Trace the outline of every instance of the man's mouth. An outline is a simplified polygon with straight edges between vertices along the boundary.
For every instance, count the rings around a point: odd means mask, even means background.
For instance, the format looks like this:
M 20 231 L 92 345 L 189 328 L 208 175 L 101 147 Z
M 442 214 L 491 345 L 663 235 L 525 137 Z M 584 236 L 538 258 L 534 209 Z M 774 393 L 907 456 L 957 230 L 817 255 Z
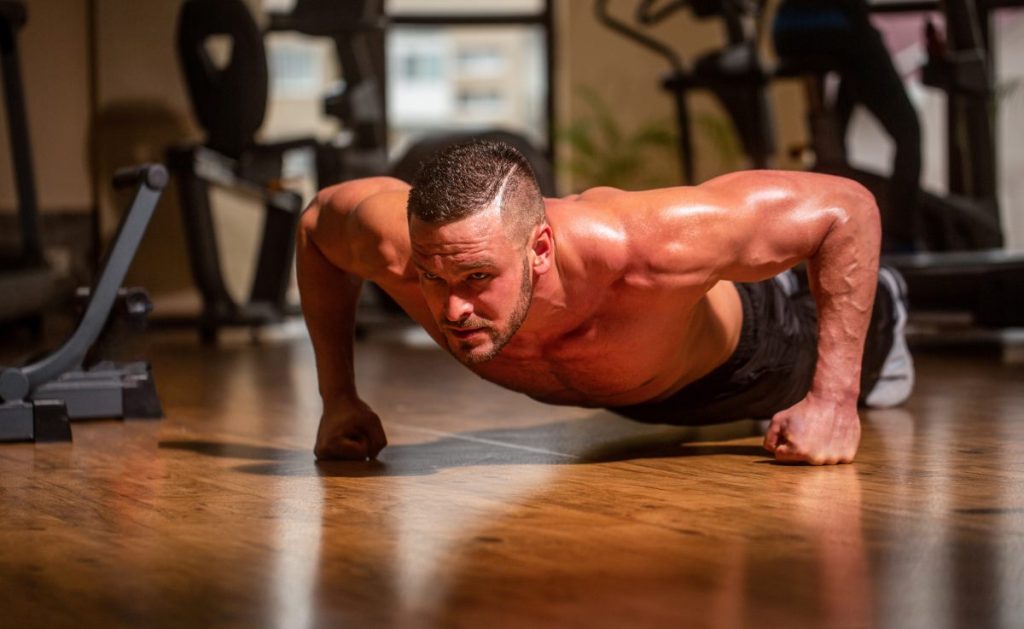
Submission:
M 473 328 L 449 328 L 450 333 L 457 338 L 462 339 L 467 339 L 476 334 L 484 332 L 485 328 L 481 327 Z

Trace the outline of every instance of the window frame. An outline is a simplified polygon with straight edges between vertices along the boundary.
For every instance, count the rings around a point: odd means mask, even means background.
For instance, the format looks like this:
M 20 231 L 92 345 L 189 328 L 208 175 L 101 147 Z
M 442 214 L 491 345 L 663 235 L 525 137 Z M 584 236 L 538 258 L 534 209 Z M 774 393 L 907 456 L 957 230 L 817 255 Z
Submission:
M 554 164 L 556 143 L 555 124 L 555 56 L 556 46 L 553 11 L 553 0 L 544 0 L 541 11 L 534 13 L 471 13 L 415 12 L 407 11 L 388 13 L 387 19 L 390 25 L 422 27 L 439 26 L 451 27 L 490 26 L 502 27 L 511 26 L 528 26 L 542 29 L 545 44 L 544 61 L 546 72 L 546 89 L 545 102 L 546 126 L 545 133 L 547 146 L 541 147 L 550 161 Z

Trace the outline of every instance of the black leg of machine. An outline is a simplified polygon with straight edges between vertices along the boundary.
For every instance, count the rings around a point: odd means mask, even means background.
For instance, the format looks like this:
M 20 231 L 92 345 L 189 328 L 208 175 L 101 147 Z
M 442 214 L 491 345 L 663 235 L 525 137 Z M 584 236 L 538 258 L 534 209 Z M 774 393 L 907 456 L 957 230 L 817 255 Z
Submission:
M 3 99 L 18 210 L 18 246 L 12 250 L 6 247 L 0 253 L 0 318 L 0 323 L 20 322 L 29 324 L 35 336 L 41 336 L 41 312 L 59 292 L 57 278 L 44 259 L 40 232 L 36 190 L 31 148 L 28 131 L 29 127 L 17 44 L 18 31 L 27 23 L 27 14 L 23 1 L 0 1 L 0 67 L 3 85 Z
M 295 311 L 286 299 L 294 254 L 294 239 L 303 202 L 299 194 L 282 189 L 283 166 L 286 154 L 299 151 L 312 153 L 317 164 L 318 186 L 336 180 L 325 162 L 332 149 L 311 137 L 300 137 L 273 143 L 258 142 L 255 137 L 265 118 L 269 86 L 267 54 L 262 32 L 243 0 L 186 0 L 181 4 L 177 32 L 177 51 L 195 117 L 206 136 L 201 144 L 169 147 L 168 164 L 177 181 L 193 279 L 204 303 L 198 322 L 200 338 L 205 345 L 216 341 L 221 326 L 244 326 L 252 328 L 280 321 Z M 212 213 L 211 188 L 227 188 L 262 204 L 263 235 L 251 290 L 246 297 L 233 298 L 226 285 L 218 252 L 218 236 L 226 241 L 232 234 L 216 230 Z M 215 63 L 206 44 L 215 37 L 230 41 L 230 62 L 222 66 Z
M 115 177 L 115 187 L 138 186 L 130 208 L 124 215 L 79 323 L 71 335 L 59 348 L 33 363 L 19 367 L 0 368 L 0 441 L 64 441 L 72 439 L 68 419 L 135 417 L 160 417 L 162 413 L 149 365 L 143 362 L 123 364 L 100 362 L 88 368 L 83 367 L 90 349 L 102 333 L 111 311 L 119 297 L 121 285 L 168 179 L 167 171 L 162 165 L 149 165 L 119 172 Z

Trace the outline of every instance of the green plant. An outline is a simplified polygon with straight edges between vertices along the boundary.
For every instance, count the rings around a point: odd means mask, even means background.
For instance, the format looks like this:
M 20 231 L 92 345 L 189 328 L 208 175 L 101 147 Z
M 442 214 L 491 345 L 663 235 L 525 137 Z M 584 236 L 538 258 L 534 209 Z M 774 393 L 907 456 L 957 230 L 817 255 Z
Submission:
M 559 140 L 571 147 L 571 158 L 561 165 L 573 175 L 574 187 L 580 189 L 596 186 L 610 186 L 628 189 L 638 189 L 662 187 L 678 183 L 673 176 L 676 164 L 674 155 L 675 139 L 668 121 L 649 122 L 634 129 L 623 129 L 611 109 L 594 89 L 580 86 L 576 92 L 588 107 L 588 114 L 558 131 Z
M 677 151 L 677 138 L 671 122 L 664 120 L 645 123 L 633 129 L 624 129 L 609 106 L 593 88 L 582 86 L 577 88 L 577 93 L 589 109 L 586 114 L 558 132 L 559 140 L 571 147 L 571 158 L 561 166 L 572 174 L 575 188 L 580 189 L 602 185 L 631 189 L 646 189 L 680 184 Z M 721 115 L 702 111 L 694 117 L 694 128 L 714 150 L 718 159 L 713 171 L 726 172 L 743 167 L 744 154 L 732 125 Z

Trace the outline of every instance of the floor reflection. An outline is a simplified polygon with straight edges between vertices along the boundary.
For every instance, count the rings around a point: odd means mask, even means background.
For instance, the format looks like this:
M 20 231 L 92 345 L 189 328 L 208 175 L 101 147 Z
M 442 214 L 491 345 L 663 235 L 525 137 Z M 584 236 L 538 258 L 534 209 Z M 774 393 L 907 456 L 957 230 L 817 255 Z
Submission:
M 324 491 L 318 479 L 283 478 L 275 481 L 271 490 L 277 494 L 273 499 L 273 517 L 271 574 L 270 613 L 275 627 L 300 629 L 314 626 L 317 618 L 316 583 L 319 577 L 318 564 L 321 556 L 322 516 L 324 505 Z
M 794 495 L 794 521 L 806 531 L 814 542 L 820 580 L 821 625 L 826 626 L 870 627 L 875 625 L 873 595 L 869 578 L 869 567 L 862 520 L 862 490 L 858 469 L 852 465 L 830 468 L 804 469 L 797 479 Z

